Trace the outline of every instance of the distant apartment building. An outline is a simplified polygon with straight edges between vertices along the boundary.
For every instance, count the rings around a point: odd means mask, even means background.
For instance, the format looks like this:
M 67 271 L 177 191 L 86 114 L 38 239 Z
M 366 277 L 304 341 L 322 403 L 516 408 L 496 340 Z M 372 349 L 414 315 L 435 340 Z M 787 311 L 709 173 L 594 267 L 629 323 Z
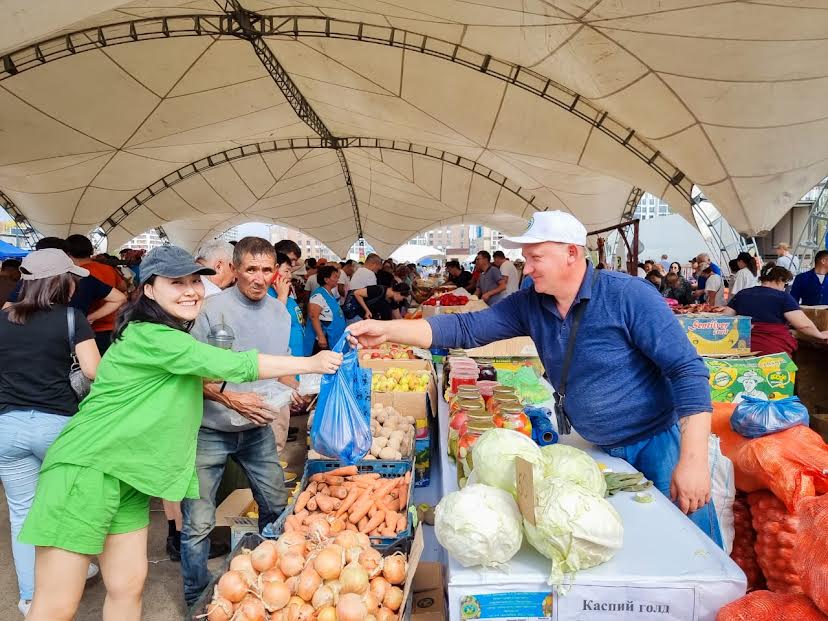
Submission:
M 121 248 L 140 249 L 147 251 L 151 250 L 154 248 L 164 245 L 165 241 L 161 237 L 156 229 L 150 229 L 144 233 L 130 240 L 122 245 Z
M 652 219 L 657 217 L 670 215 L 671 213 L 669 206 L 665 201 L 649 193 L 645 193 L 640 200 L 634 212 L 634 218 L 642 220 Z

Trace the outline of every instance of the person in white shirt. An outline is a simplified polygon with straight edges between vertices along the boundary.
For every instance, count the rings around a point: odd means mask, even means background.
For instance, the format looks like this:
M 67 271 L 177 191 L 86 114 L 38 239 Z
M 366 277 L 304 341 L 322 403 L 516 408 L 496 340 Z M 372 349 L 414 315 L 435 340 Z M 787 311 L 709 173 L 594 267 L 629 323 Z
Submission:
M 789 244 L 783 242 L 776 245 L 775 248 L 777 252 L 778 258 L 776 265 L 787 269 L 794 277 L 799 274 L 800 264 L 799 258 L 791 254 Z
M 756 262 L 753 256 L 746 252 L 740 252 L 736 260 L 739 270 L 736 274 L 733 284 L 730 290 L 730 300 L 741 290 L 753 287 L 758 285 L 756 270 Z
M 205 299 L 217 294 L 234 284 L 235 279 L 232 261 L 234 249 L 233 245 L 223 240 L 213 239 L 201 245 L 196 252 L 195 257 L 197 263 L 214 270 L 217 274 L 210 276 L 200 276 L 205 290 Z
M 339 273 L 338 290 L 340 300 L 344 300 L 351 287 L 351 278 L 356 270 L 357 264 L 355 261 L 348 259 L 342 266 Z
M 363 265 L 356 270 L 351 278 L 350 287 L 351 291 L 378 284 L 376 274 L 382 267 L 382 259 L 376 254 L 372 253 L 367 256 Z
M 721 276 L 715 273 L 709 264 L 704 264 L 701 268 L 700 274 L 706 278 L 705 289 L 705 297 L 704 301 L 712 306 L 721 307 L 725 305 L 724 282 Z
M 507 259 L 502 251 L 498 250 L 493 253 L 493 263 L 500 271 L 502 276 L 507 278 L 506 288 L 504 292 L 503 298 L 517 291 L 519 287 L 519 277 L 517 269 L 511 261 Z

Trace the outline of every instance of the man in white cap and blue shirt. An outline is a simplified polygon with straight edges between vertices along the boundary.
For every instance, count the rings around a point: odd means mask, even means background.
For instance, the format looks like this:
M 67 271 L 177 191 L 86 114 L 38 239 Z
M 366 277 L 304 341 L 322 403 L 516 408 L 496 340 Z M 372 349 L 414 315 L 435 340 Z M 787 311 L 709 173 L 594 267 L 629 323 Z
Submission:
M 580 435 L 613 456 L 624 459 L 642 472 L 718 545 L 722 545 L 718 522 L 710 497 L 710 474 L 707 455 L 712 411 L 707 369 L 657 290 L 644 280 L 605 270 L 596 271 L 586 257 L 586 229 L 575 217 L 562 211 L 535 212 L 523 236 L 503 238 L 503 248 L 521 248 L 525 262 L 524 273 L 534 279 L 533 287 L 515 292 L 496 306 L 476 313 L 441 315 L 421 321 L 362 321 L 349 327 L 352 337 L 365 347 L 374 347 L 386 341 L 403 342 L 422 347 L 475 347 L 517 336 L 532 337 L 547 374 L 554 387 L 559 431 L 566 431 L 570 422 Z

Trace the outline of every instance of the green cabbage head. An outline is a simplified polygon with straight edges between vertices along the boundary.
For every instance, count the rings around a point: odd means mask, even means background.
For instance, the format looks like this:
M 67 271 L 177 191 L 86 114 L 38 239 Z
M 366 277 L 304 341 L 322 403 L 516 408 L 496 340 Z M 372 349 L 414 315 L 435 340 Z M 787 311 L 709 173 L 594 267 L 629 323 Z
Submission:
M 480 565 L 485 566 L 498 566 L 507 562 L 519 551 L 523 539 L 521 514 L 513 497 L 505 491 L 482 484 L 471 484 L 459 491 L 448 494 L 440 501 L 435 510 L 435 534 L 440 544 L 465 567 Z
M 566 480 L 552 478 L 536 484 L 535 526 L 524 520 L 525 537 L 533 547 L 553 562 L 548 583 L 554 585 L 560 594 L 565 593 L 576 572 L 607 562 L 623 544 L 623 525 L 620 516 L 607 500 L 581 486 Z
M 577 484 L 601 496 L 606 496 L 607 487 L 605 478 L 596 461 L 585 452 L 577 448 L 560 444 L 552 444 L 541 448 L 544 464 L 544 472 L 546 477 L 563 479 Z

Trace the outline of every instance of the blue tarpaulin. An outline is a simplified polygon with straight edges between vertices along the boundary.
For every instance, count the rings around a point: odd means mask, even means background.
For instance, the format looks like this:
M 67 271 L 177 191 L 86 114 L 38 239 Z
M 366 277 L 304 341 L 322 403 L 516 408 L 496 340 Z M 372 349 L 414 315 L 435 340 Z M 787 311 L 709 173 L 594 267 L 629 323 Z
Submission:
M 30 252 L 27 250 L 18 248 L 0 239 L 0 260 L 4 260 L 10 258 L 23 258 Z

